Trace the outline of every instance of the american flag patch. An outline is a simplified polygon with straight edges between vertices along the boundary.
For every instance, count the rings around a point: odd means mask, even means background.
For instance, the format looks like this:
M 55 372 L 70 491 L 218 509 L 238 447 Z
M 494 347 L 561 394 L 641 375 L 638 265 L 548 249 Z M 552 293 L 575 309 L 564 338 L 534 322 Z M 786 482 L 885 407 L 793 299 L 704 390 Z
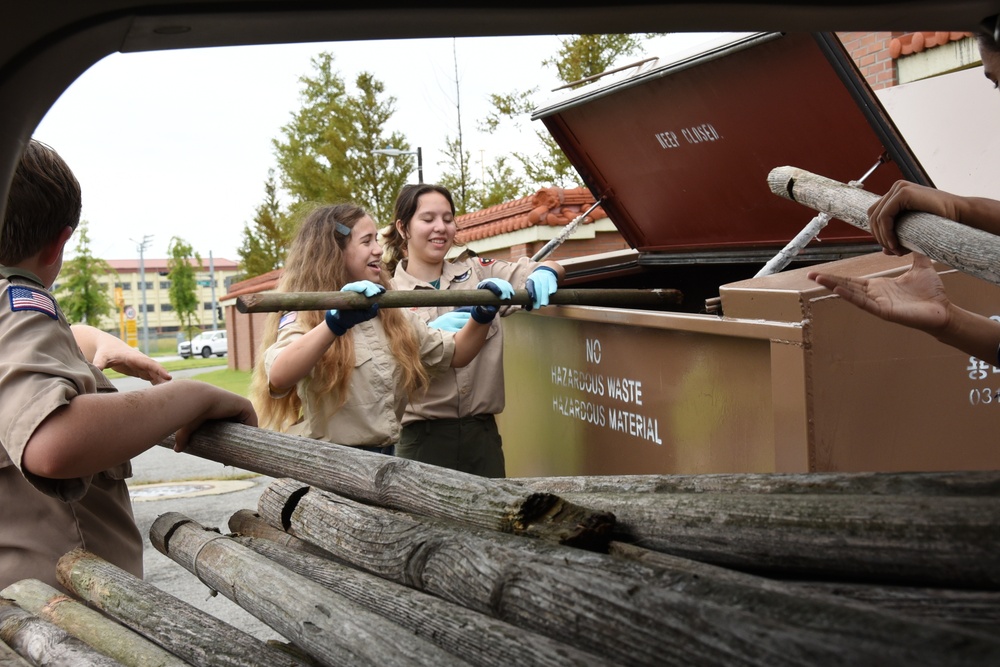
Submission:
M 55 303 L 52 297 L 45 293 L 31 288 L 15 285 L 11 285 L 8 290 L 10 302 L 11 311 L 35 311 L 45 313 L 54 319 L 58 319 Z
M 297 311 L 291 311 L 282 316 L 279 321 L 278 326 L 279 330 L 292 322 L 296 321 L 297 317 Z

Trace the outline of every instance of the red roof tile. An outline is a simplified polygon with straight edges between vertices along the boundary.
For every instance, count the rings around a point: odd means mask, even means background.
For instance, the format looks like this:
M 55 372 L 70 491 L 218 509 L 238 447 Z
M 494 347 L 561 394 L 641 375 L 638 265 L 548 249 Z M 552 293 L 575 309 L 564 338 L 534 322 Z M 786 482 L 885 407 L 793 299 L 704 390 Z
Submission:
M 957 41 L 973 35 L 969 32 L 942 32 L 926 31 L 904 34 L 892 39 L 889 46 L 890 56 L 894 59 L 946 44 L 953 41 Z
M 574 188 L 568 189 L 551 187 L 542 189 L 530 196 L 457 217 L 456 222 L 458 229 L 456 240 L 461 243 L 482 239 L 539 225 L 556 226 L 565 226 L 589 208 L 596 200 L 587 188 Z M 584 225 L 607 216 L 605 212 L 599 207 L 583 220 Z

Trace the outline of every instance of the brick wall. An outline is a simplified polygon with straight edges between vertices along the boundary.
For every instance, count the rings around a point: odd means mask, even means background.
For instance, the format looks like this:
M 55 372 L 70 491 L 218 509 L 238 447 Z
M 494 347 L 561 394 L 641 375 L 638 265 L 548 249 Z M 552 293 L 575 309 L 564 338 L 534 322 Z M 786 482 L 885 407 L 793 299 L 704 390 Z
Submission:
M 895 62 L 890 56 L 889 45 L 892 38 L 903 34 L 898 32 L 842 32 L 837 34 L 840 39 L 872 89 L 876 90 L 896 85 L 897 77 Z

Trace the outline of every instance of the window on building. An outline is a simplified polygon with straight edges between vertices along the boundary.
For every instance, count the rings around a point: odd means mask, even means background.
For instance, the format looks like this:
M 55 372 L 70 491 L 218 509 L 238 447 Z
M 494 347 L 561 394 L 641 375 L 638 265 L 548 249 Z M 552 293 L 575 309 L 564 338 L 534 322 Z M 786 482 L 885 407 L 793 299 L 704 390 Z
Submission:
M 165 312 L 167 311 L 171 311 L 174 309 L 173 308 L 172 304 L 168 303 L 162 303 L 160 307 L 161 311 Z
M 145 284 L 145 289 L 149 290 L 153 288 L 153 282 L 151 281 L 146 281 Z M 141 289 L 141 282 L 139 288 Z
M 212 303 L 210 302 L 204 302 L 203 305 L 203 309 L 205 310 L 209 310 L 209 312 L 212 308 Z
M 159 286 L 160 289 L 169 289 L 170 285 L 170 281 L 160 281 Z
M 150 303 L 146 303 L 146 312 L 155 312 L 155 304 Z
M 116 282 L 114 287 L 121 288 L 124 290 L 131 290 L 131 282 Z

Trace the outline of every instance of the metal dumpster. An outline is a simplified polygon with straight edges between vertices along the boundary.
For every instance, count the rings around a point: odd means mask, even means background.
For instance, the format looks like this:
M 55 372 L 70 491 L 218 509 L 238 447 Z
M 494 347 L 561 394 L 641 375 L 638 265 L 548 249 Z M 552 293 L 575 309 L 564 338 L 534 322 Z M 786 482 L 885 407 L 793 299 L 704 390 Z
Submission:
M 879 163 L 864 187 L 881 194 L 899 177 L 930 185 L 929 178 L 832 34 L 755 34 L 664 65 L 644 66 L 630 76 L 592 85 L 536 111 L 635 251 L 607 259 L 608 273 L 602 274 L 599 260 L 567 263 L 568 283 L 580 286 L 672 287 L 685 291 L 685 313 L 664 313 L 566 306 L 506 319 L 507 408 L 500 420 L 510 476 L 666 473 L 955 470 L 996 468 L 1000 457 L 988 434 L 1000 421 L 1000 371 L 941 344 L 926 335 L 881 321 L 835 298 L 805 277 L 809 267 L 825 261 L 824 270 L 865 277 L 905 269 L 910 260 L 882 256 L 867 233 L 835 220 L 780 274 L 755 277 L 760 268 L 813 218 L 814 212 L 769 193 L 766 174 L 776 166 L 793 165 L 848 183 Z M 944 277 L 954 302 L 987 315 L 1000 311 L 1000 289 L 954 271 Z M 706 314 L 705 300 L 718 295 L 722 313 Z

